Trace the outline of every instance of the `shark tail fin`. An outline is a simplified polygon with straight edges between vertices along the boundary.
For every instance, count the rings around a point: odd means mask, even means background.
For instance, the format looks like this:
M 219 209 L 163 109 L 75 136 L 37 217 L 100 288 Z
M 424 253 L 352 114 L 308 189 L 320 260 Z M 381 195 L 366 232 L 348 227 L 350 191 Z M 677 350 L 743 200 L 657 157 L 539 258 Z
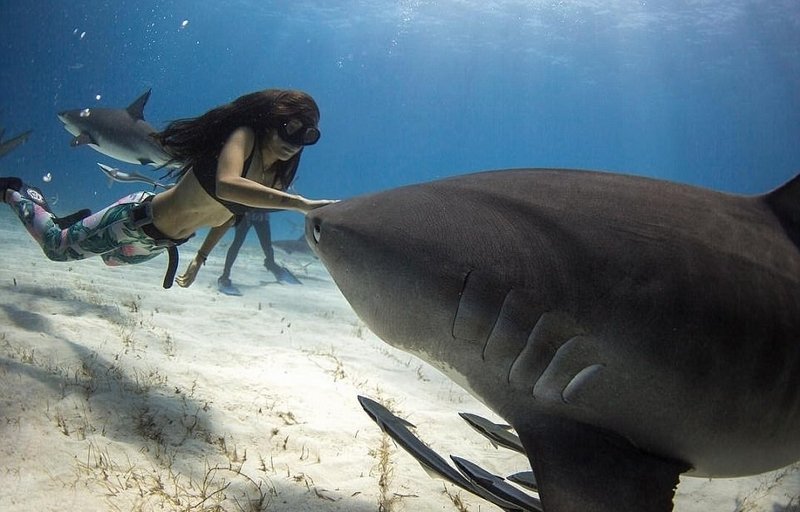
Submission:
M 763 196 L 766 202 L 775 213 L 778 218 L 794 240 L 800 239 L 800 173 L 792 179 L 776 189 L 768 193 Z
M 144 113 L 143 115 L 144 108 L 150 96 L 152 89 L 149 89 L 126 108 L 126 109 L 130 116 L 136 119 L 144 120 Z

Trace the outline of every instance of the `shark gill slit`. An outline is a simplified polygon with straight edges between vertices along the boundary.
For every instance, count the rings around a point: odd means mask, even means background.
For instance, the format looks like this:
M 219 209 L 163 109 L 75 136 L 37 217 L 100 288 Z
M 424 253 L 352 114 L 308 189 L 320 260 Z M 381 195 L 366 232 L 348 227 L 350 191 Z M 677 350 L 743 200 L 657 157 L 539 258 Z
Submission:
M 582 334 L 582 330 L 577 327 L 569 316 L 559 312 L 548 311 L 541 314 L 533 327 L 529 332 L 522 349 L 512 363 L 509 370 L 508 381 L 512 386 L 527 390 L 530 396 L 534 396 L 534 388 L 553 362 L 561 348 L 576 336 Z
M 452 335 L 458 339 L 485 344 L 497 322 L 502 304 L 507 293 L 497 288 L 491 279 L 479 272 L 471 271 L 466 274 L 457 306 L 452 329 Z
M 531 330 L 535 322 L 531 323 L 531 316 L 537 316 L 537 310 L 531 306 L 530 295 L 527 290 L 520 290 L 512 289 L 505 296 L 496 320 L 483 348 L 483 361 L 490 361 L 505 367 L 507 380 L 511 366 L 525 348 Z
M 482 351 L 482 360 L 486 361 L 491 347 L 507 344 L 507 338 L 503 320 L 505 317 L 504 313 L 509 309 L 509 301 L 512 300 L 512 293 L 508 292 L 505 296 L 494 323 L 485 341 Z

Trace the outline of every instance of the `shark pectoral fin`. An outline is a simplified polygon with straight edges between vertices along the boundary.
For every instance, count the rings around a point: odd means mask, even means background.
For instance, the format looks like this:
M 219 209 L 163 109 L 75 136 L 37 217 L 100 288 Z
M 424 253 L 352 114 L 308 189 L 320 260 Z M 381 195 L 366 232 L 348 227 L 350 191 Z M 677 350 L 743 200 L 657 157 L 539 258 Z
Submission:
M 97 145 L 96 141 L 86 132 L 83 132 L 73 138 L 70 144 L 73 147 L 84 145 L 91 144 Z
M 681 473 L 691 468 L 688 464 L 659 457 L 642 451 L 615 433 L 571 420 L 547 416 L 538 418 L 520 433 L 536 477 L 542 503 L 546 511 L 591 510 L 597 512 L 615 512 L 623 510 L 639 510 L 653 512 L 668 512 L 673 510 L 673 496 Z

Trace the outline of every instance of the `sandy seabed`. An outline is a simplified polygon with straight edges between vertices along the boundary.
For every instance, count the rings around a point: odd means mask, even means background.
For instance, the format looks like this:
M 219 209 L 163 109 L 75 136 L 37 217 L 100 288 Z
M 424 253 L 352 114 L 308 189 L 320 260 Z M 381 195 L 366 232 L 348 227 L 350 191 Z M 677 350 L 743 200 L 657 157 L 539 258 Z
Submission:
M 6 206 L 0 206 L 0 423 L 2 438 L 0 461 L 0 509 L 5 511 L 94 510 L 445 511 L 490 511 L 499 509 L 455 487 L 430 478 L 409 455 L 393 444 L 366 415 L 355 398 L 360 394 L 377 399 L 417 426 L 416 434 L 442 455 L 458 454 L 501 476 L 529 468 L 523 456 L 495 448 L 460 419 L 457 412 L 471 412 L 502 423 L 500 418 L 427 364 L 378 340 L 356 317 L 319 261 L 307 254 L 277 252 L 277 259 L 303 280 L 303 286 L 279 285 L 261 265 L 263 257 L 258 246 L 244 246 L 234 267 L 233 278 L 244 296 L 222 296 L 215 287 L 224 259 L 227 239 L 217 248 L 191 288 L 161 289 L 166 257 L 130 267 L 105 267 L 99 258 L 69 263 L 49 262 Z M 675 500 L 676 512 L 738 511 L 800 511 L 800 465 L 740 480 L 682 478 Z M 203 239 L 201 235 L 182 247 L 182 270 Z

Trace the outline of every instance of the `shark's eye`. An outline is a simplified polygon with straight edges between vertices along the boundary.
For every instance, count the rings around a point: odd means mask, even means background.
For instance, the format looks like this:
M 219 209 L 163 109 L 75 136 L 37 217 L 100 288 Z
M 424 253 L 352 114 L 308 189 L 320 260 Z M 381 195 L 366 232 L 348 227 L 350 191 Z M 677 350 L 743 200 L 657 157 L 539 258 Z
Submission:
M 81 110 L 79 115 L 83 118 L 88 117 L 91 115 L 91 110 L 88 108 L 84 108 L 86 109 Z
M 321 231 L 321 226 L 318 222 L 314 225 L 313 232 L 313 236 L 316 243 L 320 243 Z

